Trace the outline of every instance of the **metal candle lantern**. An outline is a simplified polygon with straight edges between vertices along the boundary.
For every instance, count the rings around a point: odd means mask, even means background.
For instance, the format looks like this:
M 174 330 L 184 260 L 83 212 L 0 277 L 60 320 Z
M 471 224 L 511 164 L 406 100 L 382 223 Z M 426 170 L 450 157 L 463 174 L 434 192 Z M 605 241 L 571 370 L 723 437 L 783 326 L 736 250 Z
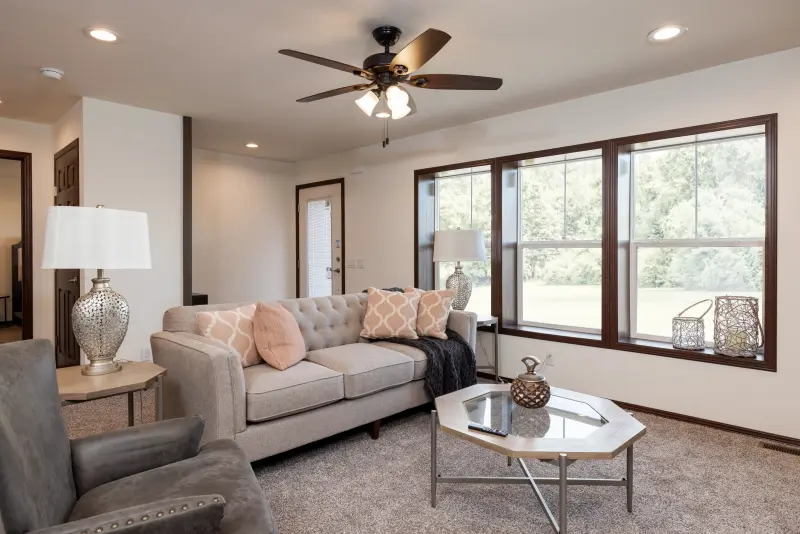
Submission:
M 759 317 L 758 299 L 754 297 L 731 296 L 716 297 L 714 327 L 714 351 L 719 354 L 734 357 L 744 357 L 755 358 L 759 348 L 763 347 L 764 339 L 763 329 Z
M 695 303 L 680 312 L 672 321 L 672 342 L 674 348 L 690 350 L 701 350 L 705 348 L 704 322 L 703 318 L 710 310 L 713 304 L 709 298 Z M 682 315 L 692 308 L 703 303 L 708 303 L 708 308 L 698 317 L 685 317 Z

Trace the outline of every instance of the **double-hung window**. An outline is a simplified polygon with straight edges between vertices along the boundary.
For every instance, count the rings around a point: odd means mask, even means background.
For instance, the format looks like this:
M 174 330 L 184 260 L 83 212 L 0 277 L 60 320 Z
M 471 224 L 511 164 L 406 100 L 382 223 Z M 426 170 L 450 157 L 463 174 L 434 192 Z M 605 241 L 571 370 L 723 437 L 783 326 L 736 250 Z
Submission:
M 766 198 L 766 143 L 765 126 L 759 125 L 741 128 L 633 144 L 629 147 L 631 250 L 629 257 L 630 328 L 632 338 L 659 341 L 670 341 L 672 317 L 694 303 L 724 295 L 751 296 L 763 307 Z M 713 344 L 712 314 L 707 316 L 705 332 L 707 345 Z M 702 304 L 686 315 L 697 316 L 707 307 Z
M 603 183 L 602 149 L 595 149 L 540 157 L 520 161 L 518 169 L 519 180 L 518 195 L 519 214 L 517 284 L 518 323 L 522 325 L 590 333 L 600 333 L 602 325 L 602 283 Z
M 436 173 L 434 181 L 435 187 L 435 230 L 478 229 L 483 232 L 486 250 L 486 261 L 462 262 L 463 271 L 472 279 L 472 294 L 467 307 L 468 311 L 484 314 L 491 314 L 491 224 L 492 220 L 491 203 L 492 186 L 491 181 L 491 169 L 489 165 L 475 167 L 469 167 Z M 455 262 L 435 263 L 436 288 L 444 288 L 446 280 L 454 271 Z

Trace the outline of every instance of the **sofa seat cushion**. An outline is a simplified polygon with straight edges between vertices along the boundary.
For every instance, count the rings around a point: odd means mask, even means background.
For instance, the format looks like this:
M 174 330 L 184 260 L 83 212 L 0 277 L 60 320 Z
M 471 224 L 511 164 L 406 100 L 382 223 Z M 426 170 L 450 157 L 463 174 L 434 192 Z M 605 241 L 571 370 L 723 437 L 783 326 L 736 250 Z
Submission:
M 248 367 L 243 370 L 246 396 L 246 419 L 250 422 L 261 422 L 312 409 L 341 400 L 344 396 L 344 383 L 342 373 L 323 366 L 304 360 L 282 371 L 265 364 Z
M 225 534 L 275 533 L 276 529 L 271 512 L 251 467 L 239 446 L 231 440 L 216 440 L 204 445 L 196 457 L 120 479 L 94 488 L 79 498 L 68 520 L 74 521 L 125 508 L 158 501 L 196 495 L 220 494 L 225 500 L 224 513 L 219 532 Z
M 411 358 L 397 351 L 365 343 L 354 343 L 341 346 L 311 351 L 307 353 L 307 359 L 312 362 L 326 367 L 344 375 L 344 398 L 352 399 L 361 397 L 410 382 L 414 374 L 414 364 Z
M 427 356 L 423 350 L 413 347 L 396 343 L 392 343 L 387 341 L 379 341 L 374 343 L 375 345 L 402 353 L 413 360 L 414 367 L 413 380 L 419 380 L 425 378 L 427 370 Z

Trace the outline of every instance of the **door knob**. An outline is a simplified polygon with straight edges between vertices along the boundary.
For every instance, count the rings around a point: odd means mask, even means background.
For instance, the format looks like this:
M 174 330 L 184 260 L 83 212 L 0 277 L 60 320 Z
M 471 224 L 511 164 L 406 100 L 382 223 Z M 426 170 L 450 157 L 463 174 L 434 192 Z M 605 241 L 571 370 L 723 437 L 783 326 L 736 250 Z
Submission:
M 77 276 L 69 279 L 68 282 L 72 283 L 73 284 L 77 284 L 78 282 L 78 278 Z
M 337 273 L 341 273 L 341 269 L 339 268 L 335 268 L 333 269 L 328 269 L 331 271 Z

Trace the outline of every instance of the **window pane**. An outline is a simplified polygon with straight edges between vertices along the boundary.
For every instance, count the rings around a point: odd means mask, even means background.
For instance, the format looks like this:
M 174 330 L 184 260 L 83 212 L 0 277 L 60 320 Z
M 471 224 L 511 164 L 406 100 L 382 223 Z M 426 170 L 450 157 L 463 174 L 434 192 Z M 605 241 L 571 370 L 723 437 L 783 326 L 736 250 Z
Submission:
M 672 318 L 688 306 L 703 299 L 713 299 L 717 296 L 731 295 L 757 297 L 763 309 L 763 247 L 700 247 L 694 248 L 639 248 L 637 256 L 638 285 L 637 294 L 637 333 L 670 338 Z M 713 340 L 713 309 L 705 318 L 705 336 L 708 341 Z M 699 311 L 692 308 L 687 316 L 702 313 L 702 307 Z
M 570 163 L 566 164 L 566 238 L 582 240 L 602 240 L 602 160 L 599 158 Z
M 554 164 L 520 168 L 522 241 L 527 241 L 564 239 L 564 167 L 563 163 Z
M 462 262 L 463 271 L 472 279 L 473 291 L 466 310 L 487 315 L 491 313 L 491 177 L 488 167 L 480 167 L 478 173 L 464 174 L 468 169 L 449 171 L 459 175 L 437 178 L 437 201 L 439 209 L 437 216 L 437 229 L 473 228 L 483 230 L 486 249 L 487 262 Z M 454 272 L 455 262 L 443 262 L 437 264 L 438 272 L 436 288 L 444 288 L 446 279 Z
M 332 294 L 332 283 L 330 269 L 332 265 L 331 242 L 332 229 L 331 218 L 331 206 L 329 200 L 312 200 L 307 203 L 307 255 L 308 297 L 328 296 Z
M 470 228 L 471 218 L 471 175 L 465 175 L 460 177 L 437 180 L 438 209 L 437 229 L 446 230 L 461 228 Z
M 666 239 L 693 238 L 695 234 L 695 147 L 691 145 L 682 147 L 633 153 L 633 166 L 635 190 L 635 239 Z
M 552 248 L 525 248 L 523 255 L 522 320 L 528 322 L 599 330 L 601 326 L 601 261 L 602 253 L 600 248 L 581 249 L 577 248 L 556 249 Z
M 765 234 L 766 194 L 766 168 L 765 157 L 766 149 L 765 136 L 761 136 L 708 143 L 698 145 L 698 238 L 733 238 L 752 237 L 763 238 Z

